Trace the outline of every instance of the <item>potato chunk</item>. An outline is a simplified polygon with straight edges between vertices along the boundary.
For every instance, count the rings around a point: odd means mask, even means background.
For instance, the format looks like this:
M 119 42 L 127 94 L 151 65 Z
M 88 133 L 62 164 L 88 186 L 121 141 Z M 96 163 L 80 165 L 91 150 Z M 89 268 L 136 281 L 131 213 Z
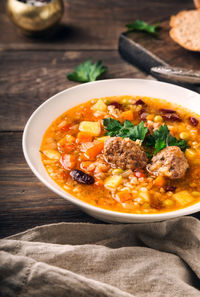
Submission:
M 181 191 L 173 195 L 173 197 L 179 204 L 183 206 L 187 205 L 187 204 L 192 202 L 194 199 L 191 194 L 187 191 Z
M 82 121 L 79 126 L 79 130 L 83 132 L 85 132 L 93 136 L 99 136 L 101 132 L 101 127 L 99 122 Z
M 96 102 L 97 103 L 93 105 L 92 109 L 95 111 L 99 111 L 106 112 L 107 110 L 107 105 L 100 99 Z
M 120 175 L 114 175 L 110 177 L 108 177 L 105 181 L 104 186 L 107 188 L 116 188 L 121 184 L 122 180 L 122 176 Z
M 43 153 L 47 158 L 55 160 L 59 160 L 60 158 L 60 153 L 58 151 L 51 149 L 47 149 L 49 150 L 44 150 Z

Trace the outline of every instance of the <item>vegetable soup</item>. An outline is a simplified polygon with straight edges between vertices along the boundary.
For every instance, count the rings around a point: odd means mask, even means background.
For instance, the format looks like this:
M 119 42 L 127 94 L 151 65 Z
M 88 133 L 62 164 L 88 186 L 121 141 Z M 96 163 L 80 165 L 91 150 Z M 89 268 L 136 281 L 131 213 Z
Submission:
M 200 201 L 200 117 L 180 106 L 158 99 L 148 97 L 116 96 L 114 97 L 96 98 L 67 110 L 55 120 L 45 132 L 40 149 L 42 161 L 50 177 L 67 192 L 80 199 L 94 206 L 115 211 L 138 214 L 148 214 L 172 211 L 187 207 Z

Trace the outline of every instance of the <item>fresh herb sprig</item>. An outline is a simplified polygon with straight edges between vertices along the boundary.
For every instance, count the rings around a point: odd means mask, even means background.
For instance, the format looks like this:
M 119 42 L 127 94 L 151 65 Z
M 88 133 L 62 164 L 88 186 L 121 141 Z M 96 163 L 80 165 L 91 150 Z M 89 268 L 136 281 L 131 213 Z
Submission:
M 138 125 L 134 125 L 129 121 L 127 120 L 122 124 L 118 121 L 114 119 L 110 118 L 105 118 L 107 119 L 103 119 L 103 124 L 108 132 L 107 131 L 106 135 L 113 136 L 117 136 L 125 138 L 127 137 L 135 141 L 138 139 L 142 141 L 144 141 L 146 135 L 148 131 L 148 128 L 144 126 L 144 122 L 140 122 L 140 124 Z
M 185 140 L 179 140 L 171 135 L 167 125 L 161 125 L 159 129 L 154 132 L 153 135 L 148 135 L 145 140 L 145 146 L 152 148 L 154 147 L 155 149 L 154 154 L 155 154 L 166 147 L 167 146 L 178 146 L 183 152 L 188 146 L 187 141 Z
M 90 58 L 84 62 L 80 64 L 75 68 L 74 72 L 70 73 L 69 73 L 66 75 L 68 79 L 73 81 L 80 82 L 89 82 L 94 81 L 102 74 L 106 71 L 107 71 L 107 67 L 102 65 L 102 61 L 100 61 L 100 60 L 92 64 L 92 59 Z
M 157 35 L 159 30 L 159 23 L 152 25 L 149 24 L 144 21 L 140 20 L 137 20 L 132 23 L 126 24 L 126 26 L 128 29 L 128 31 L 141 31 L 146 32 L 153 35 Z
M 110 118 L 105 118 L 107 119 L 103 119 L 103 124 L 105 128 L 107 131 L 106 135 L 108 135 L 112 137 L 117 136 L 124 138 L 127 137 L 134 141 L 138 140 L 137 139 L 142 141 L 144 145 L 145 146 L 149 148 L 154 149 L 154 155 L 161 150 L 168 146 L 178 146 L 183 152 L 188 146 L 187 141 L 185 140 L 179 140 L 171 135 L 167 125 L 163 125 L 151 135 L 150 132 L 148 135 L 148 128 L 144 126 L 144 122 L 143 121 L 138 125 L 134 125 L 129 121 L 127 120 L 122 124 L 117 120 Z

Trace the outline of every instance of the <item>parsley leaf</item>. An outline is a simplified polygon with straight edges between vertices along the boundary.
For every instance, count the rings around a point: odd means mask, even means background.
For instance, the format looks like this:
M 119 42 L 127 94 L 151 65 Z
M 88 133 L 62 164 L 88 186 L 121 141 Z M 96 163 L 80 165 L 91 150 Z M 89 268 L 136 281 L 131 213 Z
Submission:
M 114 119 L 110 118 L 107 118 L 103 119 L 103 124 L 108 132 L 105 134 L 111 136 L 116 136 L 119 132 L 123 126 L 122 125 L 120 122 Z
M 168 146 L 178 146 L 184 152 L 188 145 L 186 140 L 179 140 L 172 136 L 170 133 L 167 125 L 163 125 L 157 130 L 152 134 L 154 135 L 148 134 L 148 128 L 144 126 L 144 121 L 137 125 L 133 125 L 130 121 L 126 120 L 122 125 L 119 121 L 112 118 L 106 118 L 102 120 L 104 126 L 107 131 L 106 135 L 108 135 L 112 137 L 116 136 L 124 138 L 129 138 L 134 141 L 138 139 L 142 141 L 145 147 L 154 148 L 154 155 L 161 150 Z M 146 152 L 149 159 L 152 155 L 151 152 Z
M 102 61 L 100 61 L 100 60 L 92 64 L 91 58 L 80 64 L 75 68 L 74 72 L 67 74 L 67 78 L 70 80 L 80 82 L 87 82 L 94 81 L 103 73 L 107 70 L 107 67 L 102 65 Z
M 145 145 L 148 147 L 155 147 L 155 149 L 154 154 L 155 154 L 166 147 L 167 146 L 177 146 L 183 151 L 188 147 L 187 142 L 186 140 L 179 140 L 174 137 L 171 135 L 167 126 L 168 125 L 162 125 L 164 126 L 159 126 L 161 127 L 152 134 L 154 135 L 148 135 L 145 140 Z
M 128 29 L 128 31 L 141 31 L 146 32 L 151 34 L 156 35 L 158 34 L 159 24 L 159 23 L 152 25 L 150 25 L 144 21 L 140 20 L 136 20 L 135 22 L 127 24 L 126 26 Z
M 144 141 L 148 128 L 144 126 L 144 122 L 140 122 L 140 124 L 138 125 L 133 125 L 130 121 L 126 120 L 123 125 L 118 121 L 114 119 L 110 118 L 106 119 L 103 119 L 103 124 L 108 132 L 107 133 L 106 135 L 112 136 L 116 136 L 123 137 L 123 138 L 127 137 L 135 141 L 135 140 L 140 139 L 138 140 Z
M 179 140 L 174 137 L 170 134 L 169 135 L 167 141 L 169 146 L 177 146 L 183 151 L 185 151 L 188 146 L 187 141 L 185 140 Z
M 155 142 L 155 153 L 156 153 L 166 147 L 166 141 L 169 134 L 169 131 L 167 125 L 162 125 L 164 126 L 160 126 L 159 130 L 156 130 L 153 134 L 153 135 Z

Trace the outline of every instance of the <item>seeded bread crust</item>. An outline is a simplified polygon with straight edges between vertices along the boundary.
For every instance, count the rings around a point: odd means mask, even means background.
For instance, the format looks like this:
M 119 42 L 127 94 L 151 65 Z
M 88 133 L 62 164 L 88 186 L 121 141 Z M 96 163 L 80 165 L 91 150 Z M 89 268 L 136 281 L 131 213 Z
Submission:
M 189 50 L 194 51 L 200 51 L 200 10 L 191 10 L 187 11 L 183 11 L 179 12 L 176 16 L 172 16 L 170 21 L 170 25 L 172 28 L 169 33 L 171 38 L 177 43 L 183 47 Z

